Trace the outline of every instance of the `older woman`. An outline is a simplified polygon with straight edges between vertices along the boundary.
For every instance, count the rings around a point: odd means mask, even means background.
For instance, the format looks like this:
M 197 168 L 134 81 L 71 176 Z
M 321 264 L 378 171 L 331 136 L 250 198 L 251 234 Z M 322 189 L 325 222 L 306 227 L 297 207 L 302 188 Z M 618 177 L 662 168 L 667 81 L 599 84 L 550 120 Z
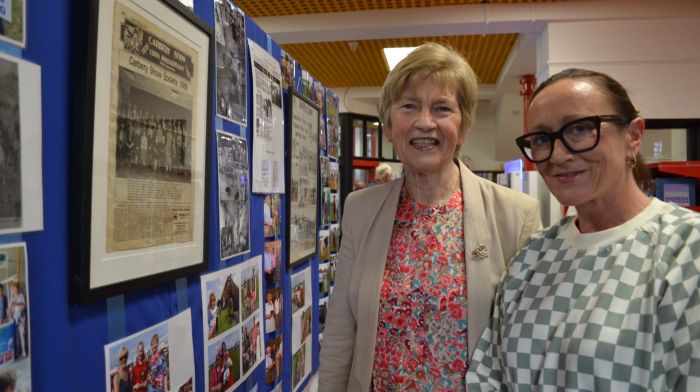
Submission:
M 447 390 L 463 391 L 469 352 L 486 326 L 495 286 L 506 263 L 531 233 L 541 227 L 536 200 L 476 176 L 455 158 L 474 119 L 477 82 L 474 72 L 459 54 L 438 44 L 428 43 L 416 49 L 389 73 L 380 98 L 380 114 L 386 135 L 403 163 L 405 176 L 382 185 L 351 193 L 346 200 L 334 292 L 331 296 L 321 352 L 319 389 L 325 391 L 428 390 L 441 386 Z
M 534 91 L 527 119 L 533 130 L 516 140 L 526 157 L 536 164 L 548 187 L 562 204 L 575 206 L 578 213 L 533 236 L 512 262 L 498 287 L 492 321 L 476 347 L 467 378 L 469 391 L 508 390 L 684 391 L 700 389 L 700 214 L 646 196 L 639 185 L 649 182 L 640 176 L 644 169 L 639 152 L 645 125 L 623 87 L 607 75 L 587 70 L 569 69 L 551 77 Z

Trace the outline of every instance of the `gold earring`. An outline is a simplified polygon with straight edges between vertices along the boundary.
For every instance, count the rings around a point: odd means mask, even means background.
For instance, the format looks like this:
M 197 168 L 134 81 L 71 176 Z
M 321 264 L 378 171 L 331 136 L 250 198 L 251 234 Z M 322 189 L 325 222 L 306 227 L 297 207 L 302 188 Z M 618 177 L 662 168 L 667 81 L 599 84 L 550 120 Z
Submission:
M 630 158 L 626 161 L 628 167 L 633 168 L 635 167 L 637 163 L 637 159 L 635 155 L 634 157 Z

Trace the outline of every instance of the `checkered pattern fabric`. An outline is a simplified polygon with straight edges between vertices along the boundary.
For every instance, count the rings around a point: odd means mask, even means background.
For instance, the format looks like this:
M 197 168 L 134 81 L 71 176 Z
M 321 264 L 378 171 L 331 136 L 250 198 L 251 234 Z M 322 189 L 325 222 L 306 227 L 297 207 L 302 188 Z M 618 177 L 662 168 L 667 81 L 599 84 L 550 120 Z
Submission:
M 497 288 L 492 319 L 476 347 L 467 376 L 467 388 L 471 391 L 700 391 L 700 214 L 654 199 L 644 212 L 622 226 L 594 234 L 579 234 L 571 217 L 533 236 L 516 256 Z

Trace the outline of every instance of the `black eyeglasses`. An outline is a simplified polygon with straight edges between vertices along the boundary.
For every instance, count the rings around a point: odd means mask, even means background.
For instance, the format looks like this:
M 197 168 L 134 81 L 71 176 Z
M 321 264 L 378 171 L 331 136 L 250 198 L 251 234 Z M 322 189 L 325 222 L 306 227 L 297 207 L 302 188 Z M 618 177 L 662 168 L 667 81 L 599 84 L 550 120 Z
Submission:
M 602 115 L 600 116 L 590 116 L 577 119 L 565 124 L 557 132 L 549 132 L 541 131 L 528 133 L 515 139 L 516 143 L 527 159 L 534 163 L 539 163 L 544 162 L 550 159 L 554 148 L 554 143 L 558 138 L 562 143 L 571 153 L 580 153 L 594 149 L 598 145 L 600 138 L 600 129 L 601 123 L 606 122 L 618 124 L 626 124 L 631 120 L 619 115 Z

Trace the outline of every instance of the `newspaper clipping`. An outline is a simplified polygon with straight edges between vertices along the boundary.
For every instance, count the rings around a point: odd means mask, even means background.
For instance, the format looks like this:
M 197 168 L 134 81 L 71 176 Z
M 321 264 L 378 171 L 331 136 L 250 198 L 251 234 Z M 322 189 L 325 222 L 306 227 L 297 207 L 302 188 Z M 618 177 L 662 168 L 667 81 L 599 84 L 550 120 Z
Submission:
M 168 244 L 188 242 L 193 240 L 194 189 L 192 166 L 195 140 L 192 126 L 193 114 L 197 109 L 197 102 L 193 97 L 198 81 L 194 66 L 197 62 L 195 51 L 118 2 L 115 4 L 112 51 L 112 78 L 109 139 L 111 152 L 108 171 L 107 252 L 144 248 Z
M 318 110 L 294 94 L 292 100 L 292 138 L 290 167 L 291 173 L 290 220 L 290 263 L 294 263 L 316 252 L 316 219 L 318 191 L 318 147 L 317 143 L 318 133 Z
M 253 193 L 284 193 L 284 145 L 281 76 L 280 63 L 253 41 L 249 39 L 253 82 L 253 109 L 254 124 L 253 153 Z

